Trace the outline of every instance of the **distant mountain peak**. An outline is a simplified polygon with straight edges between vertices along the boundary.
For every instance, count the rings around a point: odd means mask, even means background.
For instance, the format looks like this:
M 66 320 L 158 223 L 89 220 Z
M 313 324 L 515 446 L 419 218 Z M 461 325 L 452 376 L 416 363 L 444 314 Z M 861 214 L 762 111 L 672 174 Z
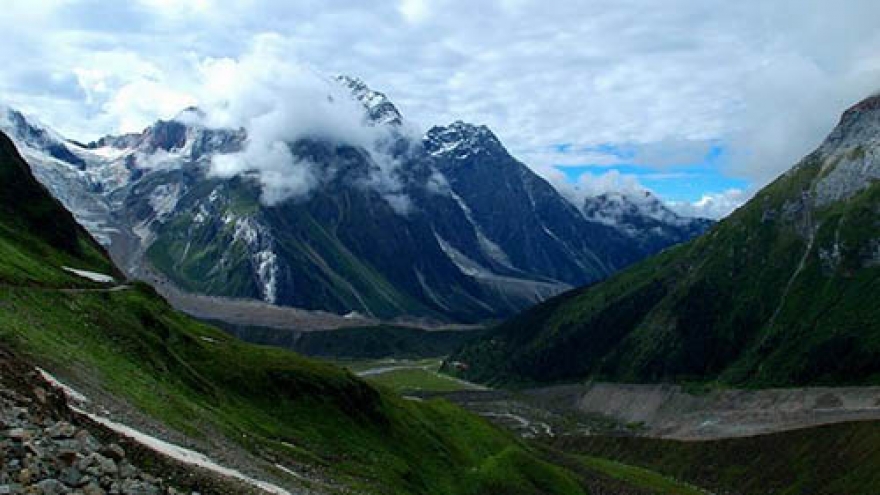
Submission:
M 247 129 L 215 128 L 199 107 L 188 107 L 171 119 L 159 120 L 137 133 L 106 137 L 73 151 L 87 163 L 78 171 L 56 159 L 46 159 L 45 146 L 33 155 L 39 177 L 113 252 L 130 273 L 138 275 L 148 262 L 177 284 L 205 294 L 259 299 L 276 304 L 387 316 L 407 314 L 472 321 L 508 315 L 571 286 L 591 282 L 664 247 L 690 237 L 692 232 L 654 220 L 606 225 L 588 219 L 547 182 L 509 154 L 489 127 L 458 121 L 435 127 L 419 137 L 386 97 L 356 78 L 340 76 L 323 89 L 356 110 L 361 125 L 375 126 L 382 150 L 393 160 L 377 159 L 370 150 L 307 137 L 286 143 L 292 156 L 308 161 L 316 179 L 308 197 L 268 205 L 261 202 L 262 182 L 252 173 L 229 178 L 211 176 L 208 165 L 215 156 L 234 154 L 247 145 Z M 315 225 L 330 235 L 316 246 Z M 641 225 L 650 228 L 642 236 L 630 233 Z M 350 260 L 340 267 L 323 260 Z
M 434 126 L 426 134 L 423 140 L 426 150 L 433 156 L 452 155 L 462 158 L 474 153 L 485 152 L 493 153 L 504 150 L 503 146 L 493 132 L 484 125 L 475 125 L 458 120 L 446 126 Z
M 380 125 L 398 125 L 402 123 L 402 117 L 395 105 L 390 101 L 384 93 L 373 90 L 359 78 L 345 75 L 338 75 L 335 80 L 351 91 L 352 95 L 363 104 L 367 111 L 369 119 L 374 123 Z
M 645 236 L 646 232 L 651 232 L 651 235 L 661 235 L 684 240 L 704 231 L 714 223 L 706 219 L 683 217 L 674 212 L 657 197 L 648 190 L 639 191 L 611 191 L 586 198 L 581 210 L 587 219 L 615 227 L 632 237 Z

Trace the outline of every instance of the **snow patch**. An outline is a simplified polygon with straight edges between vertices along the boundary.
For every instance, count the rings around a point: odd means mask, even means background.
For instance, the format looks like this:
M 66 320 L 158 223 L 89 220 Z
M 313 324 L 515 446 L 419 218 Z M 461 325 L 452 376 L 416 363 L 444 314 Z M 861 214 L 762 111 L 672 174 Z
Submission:
M 484 278 L 491 277 L 495 274 L 455 248 L 448 242 L 435 232 L 434 235 L 441 249 L 454 264 L 466 275 L 475 278 Z
M 278 270 L 277 255 L 269 249 L 258 252 L 253 256 L 257 266 L 257 274 L 263 285 L 263 296 L 265 301 L 271 304 L 275 304 L 277 297 L 277 276 Z
M 115 279 L 108 275 L 90 271 L 77 269 L 65 266 L 62 266 L 63 269 L 80 277 L 85 278 L 94 282 L 103 283 L 114 283 Z
M 463 211 L 465 217 L 474 229 L 476 235 L 479 243 L 485 255 L 502 265 L 509 268 L 514 267 L 505 251 L 501 247 L 486 236 L 480 227 L 473 218 L 471 209 L 459 195 L 450 189 L 447 192 Z
M 162 184 L 156 187 L 151 193 L 149 199 L 149 203 L 159 220 L 165 219 L 175 212 L 177 206 L 181 196 L 181 191 L 182 187 L 180 183 L 174 183 L 170 184 Z
M 51 385 L 62 392 L 68 400 L 80 404 L 84 404 L 89 402 L 89 399 L 84 395 L 62 382 L 42 368 L 37 367 L 36 369 L 43 379 Z
M 271 237 L 257 221 L 250 217 L 236 217 L 228 212 L 223 218 L 224 225 L 234 221 L 233 239 L 237 242 L 244 242 L 249 250 L 252 264 L 255 272 L 262 285 L 263 300 L 273 305 L 277 299 L 278 257 L 273 251 Z

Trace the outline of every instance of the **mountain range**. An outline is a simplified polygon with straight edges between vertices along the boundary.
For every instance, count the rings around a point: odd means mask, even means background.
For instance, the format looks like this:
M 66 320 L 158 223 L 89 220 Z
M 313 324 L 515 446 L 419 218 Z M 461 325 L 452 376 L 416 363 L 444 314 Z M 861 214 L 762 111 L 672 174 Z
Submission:
M 422 135 L 414 134 L 390 99 L 355 78 L 341 77 L 328 83 L 339 85 L 362 106 L 364 128 L 382 131 L 381 153 L 367 146 L 315 136 L 299 137 L 284 144 L 295 160 L 309 163 L 318 183 L 303 197 L 268 202 L 259 178 L 249 173 L 221 177 L 211 171 L 217 157 L 235 157 L 252 144 L 246 128 L 214 127 L 199 108 L 188 108 L 172 120 L 159 121 L 139 133 L 105 137 L 86 144 L 73 142 L 11 108 L 1 112 L 0 126 L 16 141 L 39 179 L 110 252 L 127 275 L 144 278 L 159 277 L 185 291 L 216 296 L 256 299 L 279 305 L 388 318 L 404 315 L 468 322 L 505 317 L 572 287 L 593 283 L 638 260 L 705 231 L 711 221 L 678 217 L 652 195 L 605 194 L 575 205 L 509 153 L 489 128 L 460 122 L 431 128 Z
M 880 375 L 880 235 L 880 96 L 871 96 L 847 110 L 823 144 L 701 237 L 637 264 L 603 282 L 559 295 L 494 328 L 483 338 L 466 346 L 451 359 L 468 363 L 464 376 L 486 382 L 515 384 L 593 379 L 630 382 L 711 382 L 762 387 L 814 384 L 876 384 Z

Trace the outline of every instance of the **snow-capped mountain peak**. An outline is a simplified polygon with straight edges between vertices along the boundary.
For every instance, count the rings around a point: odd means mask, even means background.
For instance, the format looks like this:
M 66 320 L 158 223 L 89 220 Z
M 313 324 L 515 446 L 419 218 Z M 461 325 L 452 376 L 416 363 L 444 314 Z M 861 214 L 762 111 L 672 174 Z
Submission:
M 215 157 L 222 156 L 236 166 L 249 163 L 237 153 L 247 149 L 247 130 L 214 128 L 198 108 L 187 108 L 170 120 L 159 120 L 139 133 L 107 136 L 82 147 L 71 145 L 70 154 L 85 164 L 80 171 L 71 160 L 53 158 L 42 148 L 31 161 L 40 180 L 102 241 L 127 272 L 134 275 L 151 266 L 180 286 L 211 295 L 254 298 L 276 304 L 391 316 L 407 313 L 473 320 L 510 314 L 571 286 L 593 281 L 696 232 L 662 223 L 666 213 L 655 198 L 627 199 L 609 196 L 595 201 L 591 215 L 567 202 L 549 183 L 511 156 L 488 127 L 459 121 L 432 128 L 422 136 L 413 133 L 389 99 L 355 78 L 341 76 L 336 80 L 363 104 L 366 124 L 388 138 L 389 155 L 380 161 L 370 150 L 304 137 L 278 143 L 302 163 L 278 163 L 272 173 L 257 177 L 248 170 L 227 177 L 210 174 Z M 291 187 L 309 183 L 309 193 L 291 201 L 263 202 L 264 179 L 274 187 Z M 287 183 L 285 173 L 303 171 L 302 181 Z M 40 132 L 18 132 L 24 143 Z M 614 223 L 597 220 L 614 215 Z M 613 214 L 599 208 L 617 208 Z M 343 264 L 324 261 L 346 259 Z
M 374 90 L 367 86 L 361 79 L 345 75 L 338 75 L 336 80 L 351 91 L 352 95 L 363 104 L 366 109 L 369 120 L 376 125 L 400 125 L 402 122 L 402 116 L 394 105 L 385 94 Z
M 704 219 L 683 217 L 675 213 L 650 191 L 645 190 L 629 192 L 616 191 L 585 198 L 582 211 L 586 219 L 614 227 L 634 238 L 641 237 L 656 236 L 672 238 L 688 238 L 707 229 L 714 222 Z
M 459 158 L 464 158 L 473 154 L 486 153 L 492 153 L 503 150 L 503 147 L 498 139 L 490 129 L 483 125 L 476 125 L 460 121 L 456 121 L 447 126 L 434 126 L 426 133 L 423 139 L 423 144 L 428 152 L 434 156 L 455 156 Z

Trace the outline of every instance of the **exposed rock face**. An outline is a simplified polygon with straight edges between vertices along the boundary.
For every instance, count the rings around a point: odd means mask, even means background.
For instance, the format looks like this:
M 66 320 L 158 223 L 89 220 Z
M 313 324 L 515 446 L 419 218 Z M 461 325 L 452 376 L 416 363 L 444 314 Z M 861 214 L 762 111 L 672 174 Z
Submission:
M 874 96 L 852 107 L 844 113 L 838 125 L 817 152 L 824 161 L 822 169 L 823 176 L 816 185 L 816 206 L 820 207 L 836 201 L 844 200 L 869 186 L 874 181 L 880 180 L 880 119 L 880 96 Z

